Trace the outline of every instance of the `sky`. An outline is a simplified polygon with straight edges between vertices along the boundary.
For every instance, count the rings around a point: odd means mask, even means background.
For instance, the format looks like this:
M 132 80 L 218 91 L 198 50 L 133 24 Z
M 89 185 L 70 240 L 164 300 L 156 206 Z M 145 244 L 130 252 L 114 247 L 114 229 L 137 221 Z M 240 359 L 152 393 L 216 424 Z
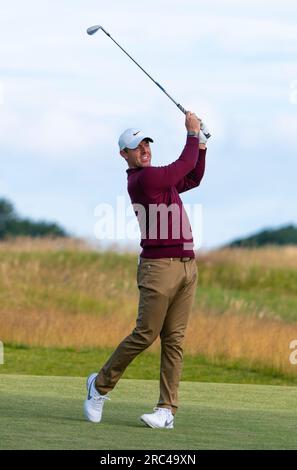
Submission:
M 86 28 L 99 23 L 179 102 L 204 120 L 213 135 L 208 143 L 205 176 L 199 187 L 180 196 L 188 207 L 200 206 L 200 222 L 194 231 L 195 248 L 211 249 L 268 227 L 275 228 L 290 223 L 297 223 L 296 197 L 297 151 L 297 5 L 293 0 L 239 2 L 234 0 L 182 1 L 152 0 L 148 1 L 40 0 L 0 0 L 0 196 L 11 200 L 20 215 L 59 223 L 74 236 L 87 238 L 101 245 L 140 246 L 137 232 L 133 240 L 118 226 L 114 241 L 95 233 L 99 206 L 108 205 L 115 210 L 121 200 L 121 211 L 131 209 L 127 188 L 126 162 L 119 156 L 117 140 L 121 132 L 130 126 L 142 129 L 154 139 L 152 146 L 153 165 L 166 165 L 178 158 L 185 144 L 186 134 L 183 114 L 128 58 L 101 30 L 95 36 L 87 36 Z

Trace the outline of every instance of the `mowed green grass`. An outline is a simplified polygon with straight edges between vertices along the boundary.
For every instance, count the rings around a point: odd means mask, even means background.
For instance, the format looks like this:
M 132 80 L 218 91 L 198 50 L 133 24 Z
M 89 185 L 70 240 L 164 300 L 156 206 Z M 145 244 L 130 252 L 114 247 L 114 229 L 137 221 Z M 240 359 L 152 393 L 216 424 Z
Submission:
M 70 348 L 66 349 L 43 348 L 9 345 L 5 345 L 5 362 L 0 368 L 0 381 L 3 374 L 42 375 L 65 376 L 74 376 L 79 377 L 88 375 L 91 370 L 99 370 L 109 357 L 114 349 L 110 348 L 74 350 Z M 226 360 L 226 358 L 211 360 L 203 356 L 191 356 L 185 353 L 183 367 L 182 380 L 188 381 L 232 383 L 278 385 L 284 385 L 297 386 L 297 376 L 287 375 L 271 368 L 262 366 L 250 367 L 242 360 Z M 124 373 L 123 378 L 128 379 L 137 379 L 158 380 L 160 372 L 160 353 L 146 351 L 137 357 L 129 366 Z
M 82 414 L 82 406 L 85 395 L 85 378 L 11 375 L 0 375 L 0 413 L 1 417 L 0 440 L 0 449 L 103 449 L 113 450 L 120 449 L 196 449 L 297 449 L 296 425 L 297 411 L 297 396 L 295 387 L 182 382 L 180 386 L 180 399 L 182 405 L 177 415 L 174 430 L 157 430 L 144 427 L 138 418 L 143 412 L 150 412 L 158 398 L 158 382 L 151 380 L 121 380 L 115 390 L 110 394 L 111 400 L 105 404 L 103 419 L 100 424 L 93 424 L 85 421 Z

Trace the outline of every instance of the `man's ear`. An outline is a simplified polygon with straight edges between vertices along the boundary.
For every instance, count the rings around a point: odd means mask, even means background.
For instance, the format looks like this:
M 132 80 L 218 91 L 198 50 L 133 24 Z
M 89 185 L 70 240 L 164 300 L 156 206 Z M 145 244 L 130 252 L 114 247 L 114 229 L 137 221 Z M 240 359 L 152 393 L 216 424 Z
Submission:
M 121 150 L 120 153 L 120 154 L 127 162 L 127 153 L 123 150 Z

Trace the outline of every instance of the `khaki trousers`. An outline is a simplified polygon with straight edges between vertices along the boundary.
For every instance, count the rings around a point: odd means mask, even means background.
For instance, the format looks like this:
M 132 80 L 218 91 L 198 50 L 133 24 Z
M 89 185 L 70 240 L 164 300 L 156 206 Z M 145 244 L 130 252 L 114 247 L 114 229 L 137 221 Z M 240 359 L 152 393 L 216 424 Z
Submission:
M 198 278 L 198 272 L 195 258 L 185 262 L 178 258 L 166 258 L 154 259 L 140 258 L 137 271 L 137 282 L 140 293 L 136 326 L 130 335 L 123 340 L 99 372 L 96 381 L 96 388 L 101 394 L 105 394 L 113 389 L 127 367 L 136 356 L 150 346 L 160 334 L 161 344 L 160 387 L 160 394 L 157 406 L 169 408 L 175 413 L 178 406 L 178 387 L 181 376 L 183 357 L 183 342 L 190 312 L 193 304 Z

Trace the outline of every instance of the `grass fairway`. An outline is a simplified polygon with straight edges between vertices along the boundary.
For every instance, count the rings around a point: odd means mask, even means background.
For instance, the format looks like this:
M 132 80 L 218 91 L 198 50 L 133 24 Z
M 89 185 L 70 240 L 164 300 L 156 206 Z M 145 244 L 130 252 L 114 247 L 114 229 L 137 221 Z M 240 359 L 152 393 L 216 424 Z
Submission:
M 92 370 L 97 370 L 105 363 L 112 352 L 112 348 L 88 349 L 78 351 L 67 349 L 41 348 L 10 345 L 5 345 L 5 362 L 0 368 L 0 374 L 10 374 L 84 377 Z M 258 367 L 251 368 L 242 361 L 233 361 L 224 359 L 212 361 L 202 356 L 195 356 L 185 355 L 183 366 L 182 380 L 186 381 L 255 384 L 272 385 L 297 385 L 297 377 L 286 375 L 270 368 Z M 144 354 L 140 354 L 129 366 L 122 377 L 126 379 L 158 380 L 160 372 L 160 354 L 146 351 Z
M 0 449 L 105 449 L 109 450 L 122 449 L 170 449 L 297 449 L 296 429 L 297 407 L 297 396 L 295 387 L 181 382 L 180 389 L 181 408 L 177 416 L 174 430 L 155 430 L 144 427 L 138 419 L 140 414 L 150 411 L 158 397 L 158 382 L 151 380 L 122 380 L 111 394 L 111 401 L 105 404 L 103 420 L 100 424 L 87 423 L 82 417 L 82 405 L 85 394 L 85 378 L 9 375 L 2 374 L 0 380 L 0 413 L 1 417 L 0 442 Z

